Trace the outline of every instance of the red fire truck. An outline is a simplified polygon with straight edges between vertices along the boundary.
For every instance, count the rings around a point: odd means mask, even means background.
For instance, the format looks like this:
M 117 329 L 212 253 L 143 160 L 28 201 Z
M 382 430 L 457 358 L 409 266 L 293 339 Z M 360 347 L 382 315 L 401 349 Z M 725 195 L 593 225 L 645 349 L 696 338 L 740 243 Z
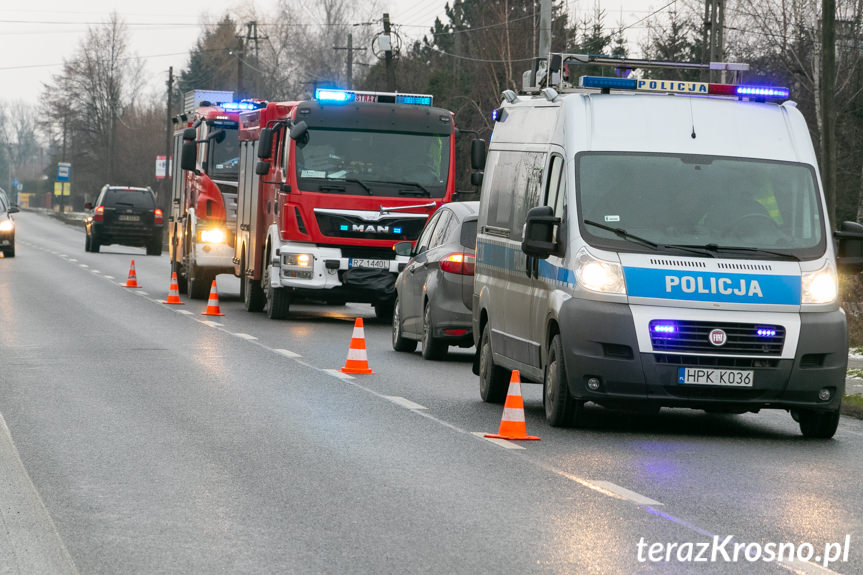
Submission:
M 232 267 L 238 175 L 238 119 L 240 110 L 255 108 L 258 104 L 253 101 L 233 102 L 233 92 L 196 90 L 185 94 L 185 112 L 177 118 L 177 129 L 174 135 L 174 158 L 181 158 L 180 162 L 174 162 L 172 178 L 172 201 L 169 220 L 169 240 L 172 269 L 178 276 L 178 287 L 192 298 L 203 299 L 207 297 L 213 280 L 217 274 L 234 272 Z
M 270 318 L 285 318 L 292 302 L 302 298 L 336 303 L 357 302 L 373 304 L 377 317 L 388 319 L 393 311 L 395 277 L 408 258 L 394 254 L 393 245 L 398 241 L 415 240 L 429 215 L 442 204 L 451 200 L 454 192 L 455 133 L 452 112 L 432 106 L 432 96 L 425 95 L 318 89 L 313 100 L 292 102 L 269 102 L 262 109 L 240 113 L 240 179 L 238 193 L 238 222 L 233 263 L 235 275 L 242 279 L 241 290 L 248 311 L 266 311 Z

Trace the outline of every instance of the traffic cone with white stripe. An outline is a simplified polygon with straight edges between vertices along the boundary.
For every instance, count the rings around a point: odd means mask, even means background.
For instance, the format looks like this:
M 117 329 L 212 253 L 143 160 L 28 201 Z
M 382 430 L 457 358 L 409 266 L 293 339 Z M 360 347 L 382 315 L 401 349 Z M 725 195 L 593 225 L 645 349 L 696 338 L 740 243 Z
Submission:
M 526 428 L 523 399 L 521 392 L 520 372 L 517 370 L 513 370 L 506 398 L 502 417 L 498 434 L 485 434 L 484 437 L 512 440 L 540 440 L 540 437 L 526 435 Z
M 214 278 L 211 285 L 211 289 L 209 295 L 208 304 L 206 310 L 200 315 L 223 316 L 225 315 L 220 312 L 217 290 L 217 283 Z
M 185 303 L 180 300 L 179 293 L 177 274 L 176 272 L 172 272 L 171 281 L 169 289 L 169 294 L 166 300 L 161 302 L 162 303 L 167 304 L 182 305 Z
M 141 286 L 137 282 L 135 266 L 134 258 L 131 261 L 127 282 L 122 286 L 128 288 L 140 288 Z
M 375 374 L 369 367 L 367 359 L 365 338 L 362 318 L 356 318 L 345 367 L 341 368 L 341 372 L 352 374 Z

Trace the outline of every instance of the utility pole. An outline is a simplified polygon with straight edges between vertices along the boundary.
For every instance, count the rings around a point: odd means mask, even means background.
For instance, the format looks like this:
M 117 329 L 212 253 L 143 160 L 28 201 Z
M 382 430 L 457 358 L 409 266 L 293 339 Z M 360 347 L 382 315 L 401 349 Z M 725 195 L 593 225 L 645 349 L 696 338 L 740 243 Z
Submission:
M 172 123 L 172 108 L 173 76 L 173 66 L 169 67 L 169 74 L 167 84 L 167 105 L 166 110 L 167 114 L 166 131 L 166 145 L 165 150 L 166 166 L 166 170 L 159 201 L 161 208 L 166 217 L 170 212 L 171 205 L 170 192 L 172 183 L 170 167 L 171 161 L 171 150 L 173 126 Z
M 834 106 L 835 102 L 834 85 L 835 63 L 835 0 L 822 0 L 822 66 L 820 86 L 820 93 L 823 119 L 823 132 L 821 140 L 822 156 L 821 160 L 822 180 L 824 185 L 829 219 L 835 228 L 837 194 L 835 135 L 835 117 Z
M 703 41 L 703 50 L 707 53 L 702 55 L 703 62 L 716 62 L 724 60 L 724 33 L 725 11 L 725 0 L 705 0 L 705 11 Z M 725 71 L 720 72 L 713 70 L 701 72 L 706 76 L 706 81 L 713 82 L 724 82 Z
M 352 75 L 353 63 L 353 51 L 365 51 L 367 48 L 353 48 L 352 34 L 348 34 L 347 43 L 347 47 L 333 46 L 334 50 L 347 50 L 346 65 L 346 89 L 352 89 L 353 85 Z
M 260 76 L 259 69 L 259 40 L 268 38 L 265 36 L 258 36 L 257 21 L 251 21 L 246 24 L 247 29 L 245 41 L 245 46 L 249 46 L 251 43 L 254 47 L 253 86 L 253 94 L 257 97 L 259 90 L 258 80 Z M 241 54 L 245 54 L 245 52 L 241 50 Z
M 384 12 L 383 17 L 384 35 L 381 37 L 382 47 L 385 52 L 385 57 L 387 84 L 387 88 L 389 92 L 395 91 L 395 78 L 392 60 L 393 61 L 391 31 L 389 14 Z
M 539 46 L 538 57 L 543 58 L 548 58 L 551 48 L 551 22 L 552 0 L 541 0 L 539 30 Z

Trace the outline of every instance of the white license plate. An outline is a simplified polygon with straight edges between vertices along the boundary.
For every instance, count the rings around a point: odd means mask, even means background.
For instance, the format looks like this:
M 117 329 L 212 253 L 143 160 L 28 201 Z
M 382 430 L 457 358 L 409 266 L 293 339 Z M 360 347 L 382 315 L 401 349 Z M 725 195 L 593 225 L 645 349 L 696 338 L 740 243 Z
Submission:
M 136 215 L 119 215 L 118 218 L 119 221 L 138 221 L 140 220 L 140 216 Z
M 750 370 L 704 369 L 706 368 L 688 368 L 682 367 L 678 369 L 678 384 L 710 385 L 740 387 L 753 387 L 754 372 Z
M 357 258 L 349 258 L 349 268 L 366 268 L 385 269 L 389 269 L 390 261 L 388 260 L 369 259 Z

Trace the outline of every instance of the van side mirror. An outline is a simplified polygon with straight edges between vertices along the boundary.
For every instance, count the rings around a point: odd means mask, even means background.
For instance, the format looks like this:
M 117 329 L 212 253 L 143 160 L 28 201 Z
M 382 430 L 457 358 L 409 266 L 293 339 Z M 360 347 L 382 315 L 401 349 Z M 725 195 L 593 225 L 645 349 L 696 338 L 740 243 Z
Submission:
M 554 240 L 554 227 L 560 224 L 560 218 L 555 217 L 553 208 L 549 206 L 539 206 L 530 209 L 527 213 L 522 244 L 522 251 L 526 254 L 541 259 L 547 259 L 556 248 Z
M 838 269 L 844 273 L 855 274 L 863 271 L 863 225 L 855 222 L 845 221 L 840 225 L 838 230 L 833 234 L 836 241 L 836 261 Z
M 477 187 L 481 186 L 484 178 L 484 172 L 472 172 L 470 175 L 470 181 L 472 185 Z
M 261 130 L 259 140 L 257 154 L 258 158 L 263 159 L 270 159 L 272 152 L 272 141 L 273 131 L 269 128 L 265 128 Z
M 486 159 L 486 142 L 480 139 L 476 139 L 471 142 L 471 168 L 474 170 L 484 170 Z
M 196 167 L 197 146 L 194 140 L 190 141 L 184 141 L 181 150 L 181 168 L 185 170 L 195 171 Z
M 265 160 L 260 160 L 256 163 L 255 170 L 255 174 L 261 176 L 268 174 L 270 169 L 270 162 Z

